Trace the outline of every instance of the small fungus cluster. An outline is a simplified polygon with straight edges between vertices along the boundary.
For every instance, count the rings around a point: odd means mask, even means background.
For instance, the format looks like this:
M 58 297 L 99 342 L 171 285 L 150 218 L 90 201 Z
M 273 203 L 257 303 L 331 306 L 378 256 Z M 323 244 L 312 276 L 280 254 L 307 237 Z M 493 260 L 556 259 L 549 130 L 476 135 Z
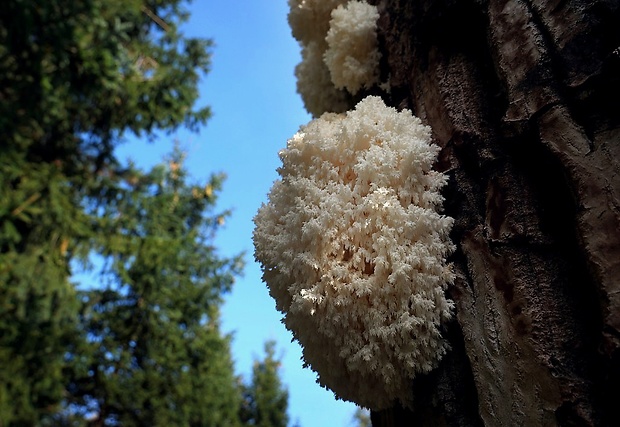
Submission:
M 326 112 L 345 112 L 353 106 L 353 96 L 362 88 L 369 88 L 379 82 L 379 62 L 380 58 L 376 32 L 378 15 L 377 8 L 363 1 L 329 0 L 289 0 L 290 11 L 288 17 L 293 36 L 298 40 L 302 48 L 302 61 L 296 68 L 297 88 L 304 102 L 306 108 L 315 118 Z
M 361 1 L 351 1 L 345 5 L 339 6 L 332 11 L 329 31 L 325 39 L 328 47 L 324 55 L 324 61 L 329 70 L 333 84 L 338 89 L 345 89 L 354 96 L 363 87 L 368 89 L 379 82 L 379 61 L 381 56 L 378 50 L 376 28 L 379 15 L 376 7 Z

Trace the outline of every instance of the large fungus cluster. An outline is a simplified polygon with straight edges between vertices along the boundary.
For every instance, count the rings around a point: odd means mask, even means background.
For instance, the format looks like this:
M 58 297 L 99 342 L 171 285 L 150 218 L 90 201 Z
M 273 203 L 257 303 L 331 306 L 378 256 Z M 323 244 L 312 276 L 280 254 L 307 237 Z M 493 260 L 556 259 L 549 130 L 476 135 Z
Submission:
M 317 372 L 320 384 L 334 391 L 338 397 L 374 409 L 383 409 L 398 400 L 405 405 L 411 404 L 411 379 L 434 368 L 448 348 L 440 333 L 441 324 L 451 317 L 452 303 L 445 298 L 445 289 L 454 277 L 445 260 L 453 247 L 448 236 L 453 220 L 438 213 L 443 201 L 440 190 L 446 182 L 446 176 L 431 169 L 440 148 L 430 143 L 430 130 L 407 110 L 400 112 L 388 107 L 377 97 L 368 97 L 346 114 L 325 114 L 302 127 L 279 154 L 283 165 L 278 169 L 281 178 L 272 186 L 267 204 L 262 205 L 255 218 L 254 242 L 256 259 L 260 262 L 266 283 L 286 326 L 302 345 L 305 364 Z

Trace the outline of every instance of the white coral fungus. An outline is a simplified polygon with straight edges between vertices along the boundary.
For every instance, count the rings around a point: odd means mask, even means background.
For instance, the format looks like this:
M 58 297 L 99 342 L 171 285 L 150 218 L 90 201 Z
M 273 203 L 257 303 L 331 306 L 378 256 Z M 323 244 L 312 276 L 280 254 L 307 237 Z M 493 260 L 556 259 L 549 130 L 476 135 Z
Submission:
M 302 61 L 296 66 L 295 73 L 297 80 L 297 91 L 303 100 L 306 110 L 314 116 L 318 117 L 325 112 L 343 112 L 353 107 L 349 94 L 344 90 L 336 89 L 331 80 L 330 73 L 323 59 L 327 44 L 325 40 L 329 27 L 332 10 L 347 0 L 289 0 L 289 8 L 288 20 L 293 35 L 299 42 L 302 48 Z
M 345 6 L 341 5 L 332 11 L 326 40 L 328 47 L 324 55 L 324 60 L 330 72 L 332 81 L 337 89 L 347 89 L 351 94 L 355 94 L 363 87 L 368 89 L 379 82 L 379 61 L 381 56 L 378 50 L 377 33 L 377 21 L 379 17 L 378 8 L 363 1 L 349 1 Z
M 400 112 L 387 107 L 379 97 L 367 97 L 346 115 L 326 114 L 302 127 L 279 154 L 283 165 L 278 169 L 281 179 L 275 182 L 269 194 L 269 202 L 260 208 L 255 218 L 254 242 L 256 259 L 262 264 L 263 278 L 284 317 L 283 322 L 301 344 L 305 363 L 318 373 L 318 382 L 341 398 L 375 410 L 389 407 L 396 399 L 408 406 L 411 402 L 411 379 L 418 374 L 433 369 L 446 351 L 447 344 L 440 335 L 439 325 L 450 318 L 453 304 L 445 298 L 444 290 L 454 277 L 445 259 L 453 247 L 448 236 L 453 220 L 438 213 L 443 200 L 439 192 L 446 182 L 446 176 L 430 169 L 440 149 L 430 143 L 430 130 L 407 110 Z

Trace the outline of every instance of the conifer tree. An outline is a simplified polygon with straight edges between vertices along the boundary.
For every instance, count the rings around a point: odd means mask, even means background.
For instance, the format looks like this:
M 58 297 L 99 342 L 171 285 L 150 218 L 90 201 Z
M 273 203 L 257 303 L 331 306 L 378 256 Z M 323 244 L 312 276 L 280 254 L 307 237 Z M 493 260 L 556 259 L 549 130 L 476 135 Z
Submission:
M 211 213 L 222 178 L 215 176 L 203 186 L 187 183 L 181 155 L 176 151 L 168 164 L 145 173 L 121 164 L 113 153 L 128 133 L 152 139 L 157 130 L 170 131 L 182 126 L 194 131 L 209 118 L 209 108 L 194 108 L 199 74 L 209 71 L 210 40 L 184 37 L 178 26 L 186 19 L 185 0 L 90 0 L 86 2 L 5 0 L 0 15 L 0 284 L 0 426 L 60 425 L 163 425 L 238 426 L 242 392 L 233 375 L 228 338 L 220 333 L 218 308 L 240 267 L 240 258 L 221 259 L 212 245 L 212 237 L 227 214 Z M 76 260 L 86 262 L 94 255 L 105 259 L 101 283 L 90 289 L 78 288 L 69 280 Z
M 230 289 L 235 274 L 241 272 L 241 257 L 229 259 L 218 257 L 212 244 L 212 238 L 228 213 L 212 213 L 216 192 L 220 189 L 221 176 L 212 176 L 207 184 L 188 184 L 181 151 L 175 150 L 167 165 L 159 165 L 147 174 L 133 173 L 130 179 L 108 190 L 115 193 L 114 202 L 97 211 L 94 226 L 102 238 L 97 251 L 105 257 L 103 275 L 105 286 L 80 292 L 82 305 L 80 314 L 83 342 L 69 354 L 71 380 L 65 413 L 73 412 L 73 421 L 88 417 L 95 425 L 152 426 L 233 426 L 238 424 L 237 411 L 240 395 L 234 377 L 228 338 L 220 335 L 218 309 L 222 302 L 222 294 Z
M 186 17 L 182 0 L 93 0 L 85 2 L 61 1 L 5 0 L 0 15 L 0 381 L 0 425 L 33 425 L 46 415 L 58 411 L 63 389 L 62 373 L 65 349 L 77 334 L 75 292 L 69 281 L 71 260 L 90 253 L 96 237 L 90 227 L 90 220 L 83 210 L 85 203 L 106 204 L 108 198 L 107 185 L 121 180 L 126 172 L 116 161 L 113 151 L 127 131 L 146 136 L 158 129 L 173 129 L 181 125 L 194 129 L 208 118 L 209 109 L 194 109 L 199 74 L 208 70 L 210 41 L 188 38 L 179 33 L 178 26 Z
M 261 361 L 254 361 L 252 380 L 249 385 L 243 385 L 243 401 L 240 412 L 240 417 L 244 425 L 263 427 L 286 427 L 289 420 L 287 412 L 288 404 L 288 392 L 282 384 L 278 373 L 280 362 L 275 355 L 275 341 L 267 341 L 264 348 L 265 358 Z

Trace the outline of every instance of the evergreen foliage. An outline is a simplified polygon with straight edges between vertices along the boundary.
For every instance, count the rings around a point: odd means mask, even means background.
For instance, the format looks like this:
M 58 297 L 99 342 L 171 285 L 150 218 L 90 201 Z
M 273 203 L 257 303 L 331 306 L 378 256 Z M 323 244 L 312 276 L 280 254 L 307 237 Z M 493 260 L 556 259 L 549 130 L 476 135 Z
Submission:
M 228 213 L 212 213 L 216 192 L 220 189 L 222 177 L 213 175 L 207 184 L 188 184 L 181 151 L 175 150 L 167 165 L 157 166 L 145 175 L 133 170 L 128 179 L 115 187 L 107 187 L 114 200 L 98 209 L 93 227 L 101 237 L 97 253 L 104 256 L 103 286 L 80 291 L 80 319 L 82 342 L 67 355 L 71 380 L 65 413 L 74 419 L 89 418 L 97 425 L 150 426 L 233 426 L 238 424 L 237 411 L 240 396 L 235 381 L 228 340 L 219 333 L 218 308 L 242 266 L 241 258 L 219 258 L 211 244 L 212 238 Z
M 275 355 L 275 341 L 268 341 L 265 345 L 265 358 L 261 361 L 254 361 L 252 380 L 249 385 L 243 385 L 243 404 L 240 411 L 240 417 L 244 425 L 263 427 L 286 427 L 288 423 L 287 409 L 288 405 L 288 392 L 281 382 L 278 373 L 280 362 Z
M 93 0 L 81 2 L 63 1 L 8 0 L 3 2 L 0 17 L 0 205 L 0 425 L 32 425 L 40 418 L 57 410 L 63 391 L 62 374 L 65 347 L 75 335 L 77 305 L 73 303 L 75 292 L 69 281 L 71 258 L 89 253 L 93 236 L 88 218 L 81 208 L 85 196 L 97 194 L 99 203 L 106 203 L 105 182 L 99 177 L 106 172 L 110 180 L 119 179 L 122 171 L 113 155 L 113 149 L 126 131 L 147 135 L 156 129 L 173 129 L 181 124 L 194 128 L 208 117 L 209 109 L 192 109 L 198 94 L 196 84 L 200 73 L 208 70 L 210 41 L 184 38 L 178 31 L 178 24 L 186 17 L 180 0 Z
M 155 131 L 171 131 L 181 126 L 195 131 L 211 115 L 208 108 L 195 108 L 198 78 L 209 69 L 211 40 L 185 37 L 178 28 L 187 17 L 185 0 L 47 0 L 4 0 L 0 22 L 0 426 L 116 425 L 239 426 L 243 390 L 233 373 L 229 337 L 220 334 L 219 307 L 241 266 L 241 258 L 221 258 L 213 246 L 213 236 L 229 212 L 213 213 L 216 193 L 221 189 L 222 176 L 212 176 L 207 183 L 189 184 L 181 151 L 175 151 L 167 163 L 144 172 L 118 162 L 114 150 L 128 134 L 154 139 Z M 92 258 L 104 260 L 99 283 L 87 288 L 71 283 L 72 268 L 81 263 L 87 266 Z

